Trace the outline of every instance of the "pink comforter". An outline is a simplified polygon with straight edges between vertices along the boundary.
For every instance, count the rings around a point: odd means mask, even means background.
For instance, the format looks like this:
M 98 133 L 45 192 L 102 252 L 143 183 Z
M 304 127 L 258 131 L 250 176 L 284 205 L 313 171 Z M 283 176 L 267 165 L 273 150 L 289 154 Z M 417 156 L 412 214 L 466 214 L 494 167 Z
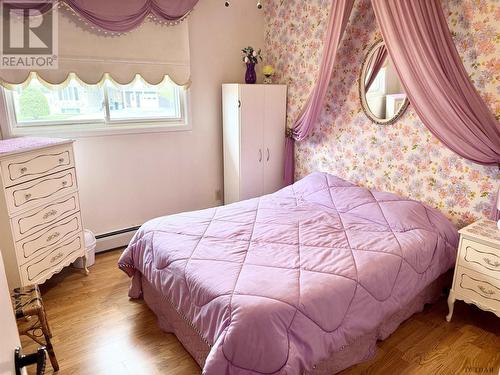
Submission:
M 398 310 L 429 284 L 453 265 L 458 241 L 457 231 L 443 215 L 419 202 L 401 198 L 393 194 L 371 191 L 325 173 L 315 173 L 273 194 L 225 206 L 153 219 L 142 226 L 120 259 L 119 266 L 136 280 L 131 286 L 130 297 L 140 297 L 140 277 L 144 277 L 167 297 L 180 314 L 188 318 L 201 334 L 212 346 L 203 370 L 205 375 L 242 374 L 301 374 L 310 370 L 317 363 L 367 333 L 376 330 L 378 325 Z

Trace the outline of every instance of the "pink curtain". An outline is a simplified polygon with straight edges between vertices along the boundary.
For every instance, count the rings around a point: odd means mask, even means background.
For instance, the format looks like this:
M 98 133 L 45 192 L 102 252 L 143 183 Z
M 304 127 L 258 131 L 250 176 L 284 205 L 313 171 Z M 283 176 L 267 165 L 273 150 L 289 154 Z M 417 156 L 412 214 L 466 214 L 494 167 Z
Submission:
M 330 10 L 329 23 L 324 43 L 324 49 L 318 76 L 316 83 L 305 107 L 301 114 L 293 126 L 287 133 L 285 148 L 285 170 L 284 179 L 286 184 L 293 184 L 294 176 L 294 142 L 303 140 L 308 137 L 315 125 L 323 105 L 335 63 L 336 55 L 337 50 L 343 35 L 353 6 L 354 0 L 332 0 L 332 5 Z
M 492 220 L 496 221 L 500 220 L 500 210 L 498 210 L 498 203 L 500 199 L 500 185 L 499 188 L 497 190 L 496 198 L 493 205 L 491 215 Z
M 424 124 L 440 141 L 457 154 L 476 163 L 487 165 L 500 163 L 500 126 L 475 89 L 466 72 L 454 44 L 443 13 L 439 0 L 371 0 L 387 48 L 410 101 Z
M 367 92 L 373 83 L 378 73 L 385 63 L 388 54 L 385 45 L 381 45 L 378 49 L 372 56 L 370 60 L 369 65 L 368 74 L 365 80 L 365 92 Z

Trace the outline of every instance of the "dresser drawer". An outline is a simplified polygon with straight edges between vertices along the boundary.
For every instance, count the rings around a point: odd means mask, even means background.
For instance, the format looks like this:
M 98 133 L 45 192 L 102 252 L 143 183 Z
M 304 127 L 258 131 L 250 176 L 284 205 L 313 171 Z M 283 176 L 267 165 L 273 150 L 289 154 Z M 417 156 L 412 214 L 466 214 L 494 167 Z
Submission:
M 52 148 L 48 148 L 27 153 L 20 156 L 15 156 L 2 161 L 0 164 L 3 181 L 6 187 L 15 185 L 66 169 L 72 168 L 74 164 L 72 149 L 71 144 Z
M 63 219 L 49 227 L 30 236 L 16 243 L 16 249 L 18 256 L 18 260 L 19 264 L 23 264 L 32 258 L 48 251 L 53 247 L 73 236 L 77 234 L 83 230 L 81 223 L 80 214 L 79 212 Z
M 500 284 L 498 280 L 477 272 L 459 266 L 456 271 L 454 291 L 457 293 L 459 299 L 463 298 L 466 302 L 475 304 L 483 309 L 493 311 L 497 313 L 500 312 Z
M 11 187 L 7 188 L 5 192 L 8 209 L 11 215 L 22 210 L 25 210 L 49 203 L 60 196 L 76 191 L 77 188 L 75 170 L 71 169 L 69 170 L 46 176 L 42 178 Z
M 29 262 L 20 267 L 20 273 L 24 285 L 43 282 L 53 274 L 58 272 L 64 267 L 68 265 L 84 254 L 83 234 L 80 234 L 70 239 L 65 241 L 50 251 L 37 257 Z
M 486 275 L 500 279 L 500 251 L 492 247 L 473 241 L 463 238 L 462 241 L 459 257 L 459 265 L 469 268 L 478 272 L 486 274 Z
M 78 197 L 76 193 L 58 199 L 42 207 L 40 207 L 24 213 L 11 219 L 11 225 L 14 238 L 17 241 L 56 222 L 62 218 L 79 211 L 80 209 Z

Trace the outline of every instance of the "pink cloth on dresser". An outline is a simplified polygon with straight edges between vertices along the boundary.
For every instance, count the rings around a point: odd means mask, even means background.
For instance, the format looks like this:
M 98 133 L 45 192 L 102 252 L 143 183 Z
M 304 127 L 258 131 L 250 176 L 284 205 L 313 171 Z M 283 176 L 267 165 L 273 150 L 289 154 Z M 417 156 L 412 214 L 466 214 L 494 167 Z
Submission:
M 13 138 L 2 140 L 0 140 L 0 154 L 13 153 L 17 151 L 21 151 L 27 149 L 32 149 L 55 145 L 61 143 L 67 142 L 67 140 L 59 138 L 32 137 L 31 137 L 21 137 L 17 138 Z
M 234 374 L 301 374 L 343 347 L 375 329 L 454 264 L 458 239 L 457 231 L 443 215 L 419 202 L 401 198 L 393 194 L 370 191 L 325 173 L 315 173 L 273 194 L 221 207 L 158 218 L 143 225 L 121 257 L 119 264 L 134 280 L 129 295 L 134 298 L 140 297 L 141 276 L 162 293 L 182 316 L 186 318 L 211 346 L 203 371 L 207 375 Z

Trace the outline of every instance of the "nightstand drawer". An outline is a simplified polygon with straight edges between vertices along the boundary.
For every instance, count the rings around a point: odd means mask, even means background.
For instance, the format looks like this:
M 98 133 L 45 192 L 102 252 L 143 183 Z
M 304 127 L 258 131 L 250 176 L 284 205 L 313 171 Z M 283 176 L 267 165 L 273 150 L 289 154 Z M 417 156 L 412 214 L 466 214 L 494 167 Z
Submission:
M 459 265 L 466 267 L 489 276 L 500 279 L 500 251 L 494 248 L 480 243 L 463 238 L 462 241 L 459 257 Z
M 457 294 L 457 298 L 462 299 L 469 303 L 474 303 L 483 309 L 492 311 L 498 313 L 500 310 L 500 284 L 498 280 L 477 272 L 459 266 L 456 272 L 454 289 Z
M 77 190 L 75 169 L 65 171 L 54 174 L 32 181 L 28 182 L 8 188 L 5 190 L 7 205 L 10 213 L 13 214 L 22 210 L 33 208 L 37 206 L 49 203 L 59 196 L 67 194 Z
M 78 195 L 75 193 L 71 195 L 63 197 L 46 205 L 24 213 L 11 219 L 12 230 L 15 241 L 18 241 L 27 236 L 35 232 L 43 229 L 49 225 L 56 222 L 62 218 L 79 211 L 79 206 Z
M 55 273 L 59 272 L 63 267 L 68 265 L 80 257 L 84 255 L 83 235 L 80 234 L 75 237 L 64 242 L 49 252 L 42 255 L 25 264 L 20 267 L 20 272 L 23 283 L 25 285 L 36 283 L 43 283 L 44 281 Z
M 76 213 L 76 214 L 59 221 L 48 228 L 38 232 L 24 239 L 16 244 L 16 248 L 18 256 L 18 260 L 19 264 L 23 264 L 32 258 L 48 251 L 53 247 L 56 246 L 67 239 L 83 231 L 82 225 L 81 224 L 80 213 Z
M 9 159 L 1 161 L 1 172 L 5 187 L 11 186 L 66 169 L 73 168 L 74 163 L 71 144 L 57 147 L 35 151 L 19 156 L 15 156 Z

